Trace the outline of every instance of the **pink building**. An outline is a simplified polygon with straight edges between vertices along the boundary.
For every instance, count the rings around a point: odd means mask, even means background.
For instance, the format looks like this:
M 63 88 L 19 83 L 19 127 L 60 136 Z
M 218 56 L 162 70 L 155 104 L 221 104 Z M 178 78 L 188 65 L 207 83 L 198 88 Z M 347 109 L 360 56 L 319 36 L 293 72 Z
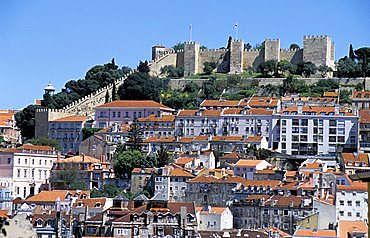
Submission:
M 95 109 L 95 127 L 104 128 L 111 126 L 115 123 L 122 124 L 120 123 L 127 124 L 131 122 L 135 119 L 148 117 L 148 116 L 153 114 L 159 117 L 163 115 L 171 115 L 175 110 L 166 106 L 151 100 L 120 100 L 107 103 L 103 105 L 97 106 Z

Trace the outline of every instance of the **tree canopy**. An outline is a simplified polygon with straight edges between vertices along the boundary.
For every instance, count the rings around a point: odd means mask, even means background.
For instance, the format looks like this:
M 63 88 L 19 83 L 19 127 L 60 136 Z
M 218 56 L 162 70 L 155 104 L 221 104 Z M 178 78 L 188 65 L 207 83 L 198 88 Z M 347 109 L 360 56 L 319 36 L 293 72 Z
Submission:
M 41 106 L 37 105 L 30 105 L 15 114 L 16 126 L 20 129 L 22 137 L 26 139 L 30 139 L 34 137 L 35 135 L 35 113 L 37 109 L 42 108 Z
M 137 72 L 128 76 L 128 77 L 124 82 L 118 89 L 118 94 L 121 100 L 153 100 L 159 102 L 160 100 L 160 94 L 162 87 L 162 81 L 156 77 L 152 77 L 146 73 Z
M 60 150 L 60 144 L 58 140 L 54 139 L 50 139 L 47 137 L 36 137 L 38 138 L 33 138 L 26 141 L 26 143 L 30 143 L 34 145 L 49 146 L 50 146 L 56 149 L 56 150 Z
M 120 178 L 124 178 L 131 177 L 131 173 L 134 168 L 138 168 L 155 167 L 157 163 L 154 157 L 149 156 L 145 156 L 140 152 L 142 151 L 134 150 L 130 150 L 126 151 L 116 151 L 115 155 L 116 159 L 114 166 L 115 175 Z

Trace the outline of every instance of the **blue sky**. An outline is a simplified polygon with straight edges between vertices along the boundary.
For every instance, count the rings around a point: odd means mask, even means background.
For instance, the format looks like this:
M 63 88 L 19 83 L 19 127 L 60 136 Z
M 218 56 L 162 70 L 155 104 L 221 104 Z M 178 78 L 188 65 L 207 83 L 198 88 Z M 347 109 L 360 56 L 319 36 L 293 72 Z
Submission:
M 160 43 L 170 46 L 189 39 L 189 25 L 193 24 L 193 39 L 210 48 L 218 48 L 226 45 L 228 36 L 235 34 L 233 27 L 236 21 L 239 25 L 239 37 L 252 44 L 260 43 L 266 38 L 280 38 L 282 48 L 286 48 L 293 42 L 302 46 L 303 35 L 330 35 L 336 45 L 336 59 L 347 54 L 349 44 L 352 43 L 355 49 L 364 46 L 370 46 L 370 4 L 368 0 L 348 1 L 333 1 L 311 0 L 289 1 L 285 0 L 273 1 L 260 0 L 252 1 L 201 1 L 197 0 L 175 1 L 118 1 L 113 0 L 101 1 L 82 0 L 46 1 L 39 0 L 31 1 L 1 0 L 0 8 L 0 109 L 18 109 L 24 107 L 42 97 L 43 89 L 50 80 L 59 91 L 68 80 L 83 78 L 87 70 L 95 65 L 106 63 L 114 56 L 118 65 L 135 67 L 139 60 L 150 59 L 152 45 Z

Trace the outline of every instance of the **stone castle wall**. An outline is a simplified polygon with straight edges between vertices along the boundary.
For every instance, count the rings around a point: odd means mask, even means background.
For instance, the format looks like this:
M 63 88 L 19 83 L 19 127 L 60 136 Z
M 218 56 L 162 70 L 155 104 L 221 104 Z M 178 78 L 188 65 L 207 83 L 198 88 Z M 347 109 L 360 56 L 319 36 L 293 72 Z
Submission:
M 227 73 L 229 70 L 228 65 L 229 67 L 229 58 L 225 57 L 228 51 L 227 49 L 214 49 L 210 50 L 200 50 L 199 55 L 198 73 L 202 73 L 203 71 L 205 61 L 206 62 L 216 62 L 218 66 L 216 71 L 219 72 Z
M 206 50 L 200 50 L 200 44 L 195 42 L 184 42 L 184 50 L 176 53 L 170 53 L 152 62 L 150 66 L 153 75 L 157 75 L 161 68 L 167 65 L 174 65 L 184 68 L 185 76 L 192 75 L 203 72 L 204 62 L 215 62 L 217 66 L 216 72 L 225 72 L 240 73 L 247 69 L 257 69 L 260 63 L 269 60 L 287 60 L 294 64 L 304 61 L 310 61 L 314 63 L 318 66 L 326 65 L 335 70 L 334 59 L 334 55 L 335 51 L 334 46 L 329 36 L 304 36 L 302 49 L 293 50 L 287 49 L 280 49 L 280 39 L 265 39 L 265 48 L 262 50 L 244 50 L 244 45 L 242 40 L 234 41 L 230 41 L 230 49 Z
M 280 40 L 278 39 L 266 39 L 265 42 L 265 49 L 264 47 L 265 55 L 265 61 L 269 60 L 273 60 L 280 61 Z
M 280 49 L 280 60 L 286 60 L 292 63 L 293 64 L 298 64 L 298 63 L 303 61 L 303 49 L 293 49 L 295 50 L 287 49 Z
M 95 107 L 101 105 L 105 103 L 105 97 L 107 90 L 112 96 L 113 84 L 111 84 L 99 90 L 72 103 L 68 105 L 62 109 L 37 109 L 35 116 L 35 136 L 38 137 L 43 136 L 47 136 L 48 132 L 48 122 L 54 120 L 67 116 L 77 115 L 84 116 L 89 116 L 93 115 Z M 122 85 L 124 81 L 128 75 L 135 71 L 132 71 L 120 79 L 115 80 L 116 88 Z
M 245 50 L 243 56 L 243 61 L 244 69 L 252 69 L 256 70 L 258 68 L 259 64 L 263 62 L 264 60 L 264 51 L 260 50 L 250 49 L 252 50 Z

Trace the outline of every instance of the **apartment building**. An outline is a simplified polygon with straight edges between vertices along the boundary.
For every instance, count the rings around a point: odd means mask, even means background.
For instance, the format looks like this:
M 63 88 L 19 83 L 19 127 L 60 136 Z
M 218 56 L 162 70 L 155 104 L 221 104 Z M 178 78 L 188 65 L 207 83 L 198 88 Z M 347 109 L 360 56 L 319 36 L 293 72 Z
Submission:
M 1 135 L 6 143 L 13 144 L 20 143 L 21 141 L 21 137 L 20 132 L 16 126 L 15 118 L 15 114 L 16 112 L 12 110 L 0 110 L 0 137 Z
M 74 153 L 78 153 L 80 144 L 83 140 L 83 136 L 82 129 L 88 127 L 86 128 L 91 128 L 93 122 L 88 122 L 88 116 L 68 116 L 66 117 L 60 118 L 49 122 L 48 131 L 48 136 L 49 138 L 58 140 L 60 142 L 61 154 Z
M 352 182 L 351 180 L 350 185 L 337 185 L 336 198 L 336 215 L 337 221 L 341 220 L 362 221 L 367 221 L 368 217 L 368 197 L 367 184 L 364 182 Z
M 143 136 L 147 137 L 156 136 L 172 136 L 174 135 L 175 127 L 175 115 L 163 115 L 159 117 L 157 116 L 159 115 L 152 114 L 147 117 L 143 118 L 139 118 L 138 121 L 140 127 L 143 131 Z
M 41 185 L 45 184 L 49 178 L 50 172 L 54 161 L 56 161 L 58 156 L 57 152 L 49 146 L 35 146 L 30 144 L 26 144 L 17 148 L 11 148 L 0 152 L 0 183 L 4 186 L 10 188 L 13 197 L 19 197 L 24 199 L 31 195 L 39 193 Z
M 366 110 L 359 110 L 359 143 L 360 149 L 361 151 L 369 153 L 370 151 L 370 109 Z
M 159 117 L 163 115 L 171 115 L 175 110 L 166 106 L 151 100 L 117 100 L 119 101 L 114 101 L 95 107 L 95 127 L 102 128 L 111 126 L 115 123 L 119 124 L 127 124 L 133 122 L 135 119 L 148 117 L 148 116 L 153 114 Z
M 270 147 L 282 153 L 293 155 L 302 156 L 329 155 L 336 156 L 339 146 L 345 152 L 358 151 L 358 116 L 352 113 L 340 109 L 338 105 L 334 107 L 319 107 L 303 106 L 299 106 L 287 108 L 278 113 L 273 116 L 272 128 L 270 136 Z
M 352 107 L 358 109 L 370 109 L 370 91 L 353 91 L 352 96 Z
M 357 153 L 342 153 L 341 155 L 343 166 L 344 171 L 346 174 L 351 175 L 355 173 L 366 172 L 370 171 L 369 160 L 369 154 L 365 153 L 359 153 L 355 152 Z

